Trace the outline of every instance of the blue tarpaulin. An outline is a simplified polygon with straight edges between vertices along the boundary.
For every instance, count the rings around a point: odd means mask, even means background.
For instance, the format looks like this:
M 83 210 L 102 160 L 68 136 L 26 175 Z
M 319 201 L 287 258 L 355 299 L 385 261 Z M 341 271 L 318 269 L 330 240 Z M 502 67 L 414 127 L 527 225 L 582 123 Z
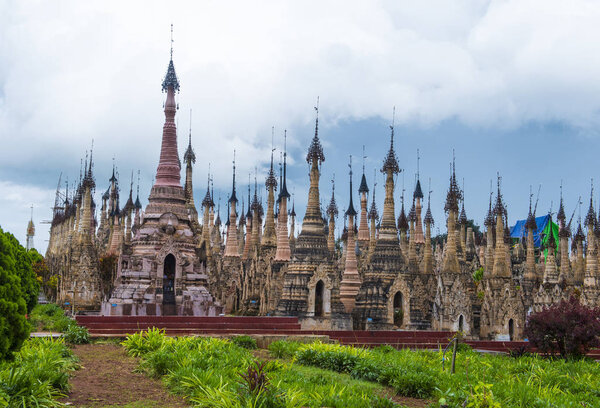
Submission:
M 534 231 L 534 247 L 540 247 L 542 238 L 541 234 L 544 230 L 550 220 L 549 214 L 544 216 L 536 217 L 535 219 L 537 227 Z M 518 220 L 515 225 L 511 229 L 510 233 L 510 237 L 513 238 L 523 239 L 526 235 L 526 231 L 525 224 L 527 220 Z

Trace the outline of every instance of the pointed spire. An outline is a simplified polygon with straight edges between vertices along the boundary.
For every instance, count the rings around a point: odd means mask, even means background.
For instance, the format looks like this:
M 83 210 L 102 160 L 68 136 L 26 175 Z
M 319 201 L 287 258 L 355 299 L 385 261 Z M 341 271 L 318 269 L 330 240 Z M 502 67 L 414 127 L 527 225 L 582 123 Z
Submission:
M 484 225 L 489 228 L 495 224 L 495 219 L 493 215 L 492 204 L 493 193 L 492 188 L 492 180 L 490 180 L 490 185 L 489 202 L 489 206 L 488 211 L 484 220 Z
M 432 227 L 434 224 L 434 219 L 433 219 L 430 207 L 430 196 L 432 191 L 431 190 L 431 181 L 429 181 L 428 201 L 428 205 L 426 213 L 424 219 L 425 223 L 429 223 Z
M 189 135 L 189 139 L 188 146 L 184 154 L 184 161 L 189 165 L 196 162 L 196 158 L 191 142 L 191 136 L 192 130 L 191 132 L 192 126 L 191 127 L 192 120 L 191 122 L 192 114 L 192 109 L 190 109 L 190 114 Z
M 596 216 L 595 211 L 593 205 L 593 178 L 591 181 L 590 203 L 589 207 L 588 212 L 584 220 L 584 226 L 588 228 L 589 229 L 593 230 L 595 225 L 596 220 Z
M 401 200 L 401 210 L 397 221 L 398 229 L 405 232 L 409 229 L 409 225 L 407 216 L 406 215 L 404 203 L 404 185 L 402 189 Z
M 378 220 L 379 216 L 376 205 L 375 200 L 375 192 L 377 183 L 376 182 L 376 171 L 375 169 L 374 174 L 373 191 L 371 208 L 370 209 L 368 214 L 368 218 L 374 222 Z
M 88 167 L 87 158 L 87 153 L 86 156 L 85 175 L 82 181 L 82 189 L 89 188 L 90 190 L 94 190 L 96 186 L 92 171 L 93 153 L 93 139 L 92 141 L 92 146 L 90 152 L 89 161 L 89 165 Z
M 255 179 L 254 194 L 251 206 L 253 211 L 258 211 L 259 209 L 258 191 L 257 178 L 257 167 L 255 167 Z
M 497 179 L 497 190 L 496 203 L 494 207 L 494 212 L 496 215 L 500 215 L 504 216 L 506 212 L 506 209 L 503 200 L 500 187 L 501 185 L 501 178 L 498 172 Z
M 533 195 L 531 189 L 531 185 L 530 187 L 529 207 L 529 211 L 525 226 L 527 229 L 531 229 L 533 231 L 537 229 L 537 224 L 535 220 L 535 210 L 532 210 L 532 199 Z
M 94 140 L 92 139 L 90 152 L 90 156 L 89 167 L 87 170 L 87 176 L 91 178 L 92 176 L 93 158 L 93 150 Z
M 574 236 L 574 240 L 575 242 L 580 241 L 584 241 L 585 237 L 585 236 L 582 229 L 581 222 L 580 220 L 578 223 L 578 227 Z
M 416 213 L 415 202 L 415 198 L 413 197 L 411 209 L 409 210 L 408 217 L 408 221 L 415 222 L 416 220 Z
M 349 165 L 350 189 L 350 197 L 349 206 L 345 214 L 347 216 L 353 217 L 357 215 L 357 213 L 353 206 L 353 202 L 352 177 L 353 174 L 352 169 L 352 155 L 350 155 Z
M 133 190 L 133 169 L 131 173 L 130 190 L 128 198 L 128 199 L 123 209 L 126 212 L 130 212 L 128 211 L 135 209 L 134 204 L 132 196 Z
M 455 165 L 455 161 L 454 150 L 453 152 L 453 160 L 451 166 L 450 186 L 447 195 L 445 206 L 444 208 L 446 212 L 452 211 L 458 211 L 458 202 L 462 199 L 462 195 L 457 183 L 456 178 Z
M 274 153 L 275 149 L 273 146 L 273 134 L 272 137 L 271 155 L 270 168 L 265 183 L 266 188 L 268 189 L 272 187 L 275 191 L 277 188 L 277 182 L 274 171 L 274 160 L 273 151 Z M 274 132 L 274 127 L 272 127 L 272 133 Z
M 466 225 L 468 221 L 465 210 L 464 203 L 465 202 L 464 195 L 464 177 L 463 179 L 462 197 L 461 204 L 461 211 L 458 219 L 460 224 L 462 225 Z
M 423 199 L 424 197 L 421 186 L 420 181 L 420 171 L 419 173 L 420 158 L 419 149 L 417 149 L 417 163 L 416 184 L 413 196 L 415 198 Z
M 209 164 L 209 169 L 207 179 L 207 191 L 205 196 L 202 202 L 202 206 L 206 208 L 207 208 L 211 207 L 212 201 L 210 190 L 210 183 L 211 179 L 210 174 L 210 162 Z
M 369 191 L 369 187 L 368 189 L 365 173 L 365 161 L 366 157 L 365 152 L 365 147 L 363 144 L 363 164 L 362 169 L 363 169 L 361 181 L 358 192 L 362 194 L 363 193 L 368 193 Z
M 137 174 L 138 172 L 136 191 L 136 199 L 134 205 L 137 210 L 141 209 L 142 207 L 139 197 L 139 186 L 140 176 L 140 172 L 139 168 Z M 107 191 L 108 193 L 108 190 Z
M 229 203 L 234 202 L 238 203 L 238 200 L 236 196 L 235 175 L 235 168 L 236 170 L 235 161 L 235 154 L 236 152 L 234 148 L 233 157 L 233 165 L 232 188 L 232 192 L 230 197 L 228 201 Z
M 390 148 L 387 155 L 382 168 L 380 172 L 386 173 L 390 171 L 394 174 L 399 174 L 400 170 L 397 159 L 394 149 L 394 133 L 395 111 L 395 106 L 393 109 L 393 119 L 392 124 L 390 127 L 391 132 L 390 143 Z
M 327 216 L 328 214 L 331 219 L 333 219 L 337 218 L 338 214 L 338 209 L 335 198 L 335 173 L 331 181 L 332 183 L 332 193 L 331 200 L 328 207 L 327 208 Z
M 291 196 L 290 195 L 287 189 L 286 175 L 286 171 L 287 149 L 287 130 L 284 130 L 284 140 L 283 163 L 283 178 L 279 195 L 279 199 L 284 198 L 288 198 Z
M 116 182 L 115 171 L 115 158 L 113 157 L 112 175 L 110 179 L 109 180 L 112 184 L 112 182 Z
M 563 224 L 564 225 L 566 221 L 566 216 L 564 208 L 563 200 L 562 185 L 562 181 L 561 179 L 560 190 L 560 200 L 559 209 L 557 215 L 557 220 Z
M 213 207 L 213 209 L 215 205 L 214 198 L 214 178 L 212 174 L 210 175 L 211 193 L 210 195 L 211 199 L 211 207 Z
M 251 176 L 249 172 L 248 177 L 248 210 L 246 216 L 246 218 L 252 219 L 252 211 L 251 192 L 251 187 L 250 180 Z
M 315 130 L 315 134 L 312 141 L 310 146 L 308 152 L 306 159 L 309 164 L 316 162 L 320 165 L 325 159 L 322 146 L 319 139 L 318 134 L 318 126 L 319 116 L 318 118 L 319 110 L 319 98 L 317 98 L 317 104 L 314 109 L 315 109 L 316 113 Z
M 279 186 L 281 186 L 280 190 L 280 194 L 277 196 L 276 203 L 276 209 L 275 218 L 278 218 L 279 204 L 281 200 L 281 191 L 283 187 L 283 152 L 280 151 L 280 159 L 278 164 L 279 166 L 279 173 L 278 171 L 279 177 Z
M 179 82 L 176 75 L 174 66 L 173 61 L 173 24 L 171 24 L 171 41 L 170 56 L 170 60 L 166 74 L 162 84 L 162 88 L 163 92 L 167 91 L 169 87 L 172 87 L 174 91 L 179 91 L 180 87 Z

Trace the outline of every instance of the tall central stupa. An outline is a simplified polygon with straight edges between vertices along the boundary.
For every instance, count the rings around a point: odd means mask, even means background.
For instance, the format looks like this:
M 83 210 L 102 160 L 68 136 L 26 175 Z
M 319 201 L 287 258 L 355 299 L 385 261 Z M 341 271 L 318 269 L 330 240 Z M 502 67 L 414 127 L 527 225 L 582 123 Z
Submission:
M 130 247 L 124 246 L 119 258 L 116 287 L 109 302 L 103 303 L 102 314 L 119 315 L 183 315 L 206 316 L 220 313 L 222 308 L 213 302 L 213 298 L 207 290 L 206 257 L 201 254 L 198 244 L 200 233 L 193 225 L 193 214 L 186 200 L 185 191 L 181 185 L 180 178 L 181 167 L 177 147 L 177 135 L 175 121 L 177 109 L 175 94 L 180 88 L 173 61 L 172 52 L 166 75 L 162 84 L 162 90 L 167 94 L 164 111 L 165 116 L 160 157 L 154 184 L 150 193 L 149 202 L 137 227 Z

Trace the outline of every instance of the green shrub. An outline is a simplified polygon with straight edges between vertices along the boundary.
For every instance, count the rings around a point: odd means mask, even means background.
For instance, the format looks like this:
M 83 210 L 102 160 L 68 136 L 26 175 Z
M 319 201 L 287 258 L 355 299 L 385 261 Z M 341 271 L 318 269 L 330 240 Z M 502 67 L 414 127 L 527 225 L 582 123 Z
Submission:
M 241 335 L 239 336 L 235 336 L 231 338 L 231 341 L 238 346 L 247 349 L 251 350 L 253 349 L 257 349 L 257 344 L 256 340 L 252 337 L 247 335 Z
M 302 345 L 295 354 L 295 358 L 298 363 L 306 365 L 310 365 L 338 372 L 343 372 L 348 373 L 353 370 L 360 358 L 366 356 L 366 350 L 342 346 L 335 344 L 327 344 L 318 342 L 312 344 Z
M 382 375 L 382 370 L 383 366 L 375 361 L 371 359 L 360 359 L 356 364 L 351 372 L 351 377 L 358 379 L 362 379 L 368 381 L 379 382 Z
M 333 344 L 314 343 L 310 345 L 304 345 L 299 348 L 295 356 L 296 361 L 301 364 L 314 366 L 342 373 L 350 373 L 353 378 L 374 382 L 393 387 L 398 394 L 411 397 L 424 398 L 432 396 L 436 386 L 436 382 L 432 371 L 426 367 L 391 358 L 390 357 L 403 354 L 385 347 L 374 351 Z
M 436 386 L 436 382 L 435 378 L 425 372 L 421 372 L 412 370 L 398 371 L 390 380 L 388 384 L 394 388 L 399 395 L 420 398 L 427 398 L 432 396 Z
M 90 336 L 87 328 L 73 324 L 75 325 L 70 325 L 64 334 L 65 339 L 68 343 L 75 344 L 86 344 L 90 342 Z
M 26 341 L 20 351 L 16 354 L 13 362 L 0 367 L 0 406 L 16 407 L 56 407 L 64 405 L 56 400 L 62 397 L 69 388 L 68 384 L 69 372 L 75 368 L 74 358 L 62 339 L 54 340 L 50 338 L 33 338 Z
M 24 341 L 28 338 L 30 329 L 26 319 L 29 296 L 27 292 L 29 286 L 27 277 L 28 271 L 19 269 L 26 266 L 23 261 L 23 249 L 18 243 L 12 234 L 4 233 L 0 227 L 0 361 L 12 358 L 13 352 L 18 351 Z M 33 273 L 29 264 L 29 272 Z
M 129 354 L 134 357 L 138 357 L 147 353 L 157 350 L 170 339 L 164 335 L 165 331 L 162 329 L 153 328 L 146 331 L 139 332 L 128 336 L 121 344 L 125 347 Z
M 273 357 L 280 358 L 292 358 L 296 352 L 303 343 L 292 341 L 279 340 L 269 344 L 268 349 L 270 353 Z
M 201 337 L 169 338 L 156 329 L 154 334 L 146 333 L 130 336 L 126 342 L 129 353 L 137 352 L 142 358 L 142 365 L 151 375 L 161 376 L 171 391 L 185 396 L 190 401 L 201 406 L 220 407 L 245 407 L 250 405 L 266 407 L 338 407 L 342 408 L 391 407 L 395 404 L 384 396 L 384 385 L 401 395 L 432 399 L 453 407 L 471 403 L 474 407 L 497 406 L 512 408 L 532 407 L 534 408 L 600 406 L 600 366 L 594 362 L 583 360 L 578 361 L 550 360 L 535 356 L 524 356 L 518 359 L 506 356 L 484 355 L 468 350 L 458 352 L 455 375 L 441 369 L 442 351 L 426 351 L 396 350 L 389 347 L 381 347 L 368 350 L 334 344 L 304 344 L 283 341 L 272 343 L 269 347 L 270 353 L 293 358 L 284 362 L 273 360 L 266 363 L 263 369 L 269 381 L 269 391 L 254 397 L 239 384 L 241 376 L 255 362 L 252 353 L 227 340 Z
M 65 315 L 63 310 L 56 304 L 48 303 L 50 304 L 37 305 L 32 311 L 29 317 L 31 325 L 33 326 L 35 330 L 59 332 L 66 332 L 71 325 L 76 324 L 76 322 Z
M 255 360 L 250 352 L 228 340 L 202 337 L 169 338 L 157 330 L 130 335 L 123 343 L 129 353 L 139 355 L 142 360 L 140 367 L 152 376 L 161 377 L 171 391 L 184 396 L 195 406 L 206 407 L 261 407 L 265 408 L 296 407 L 316 407 L 365 408 L 376 407 L 387 408 L 395 405 L 388 399 L 381 397 L 382 386 L 361 381 L 326 370 L 277 361 L 268 361 L 261 364 L 261 370 L 256 369 Z M 306 345 L 331 351 L 340 345 Z M 349 354 L 361 354 L 350 350 Z
M 385 344 L 387 345 L 381 345 L 375 348 L 375 351 L 382 353 L 390 353 L 396 351 L 396 348 L 392 347 L 394 346 L 389 345 Z

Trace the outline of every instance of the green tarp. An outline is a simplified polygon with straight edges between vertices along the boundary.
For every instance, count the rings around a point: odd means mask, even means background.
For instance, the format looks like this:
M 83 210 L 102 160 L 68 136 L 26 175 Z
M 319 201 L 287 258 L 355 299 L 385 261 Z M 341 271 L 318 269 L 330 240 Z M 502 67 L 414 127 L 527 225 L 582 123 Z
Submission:
M 553 234 L 556 245 L 555 252 L 558 251 L 559 237 L 558 233 L 559 229 L 558 225 L 556 224 L 550 219 L 546 226 L 542 232 L 542 246 L 545 248 L 544 253 L 547 257 L 547 244 L 550 237 L 550 232 Z

